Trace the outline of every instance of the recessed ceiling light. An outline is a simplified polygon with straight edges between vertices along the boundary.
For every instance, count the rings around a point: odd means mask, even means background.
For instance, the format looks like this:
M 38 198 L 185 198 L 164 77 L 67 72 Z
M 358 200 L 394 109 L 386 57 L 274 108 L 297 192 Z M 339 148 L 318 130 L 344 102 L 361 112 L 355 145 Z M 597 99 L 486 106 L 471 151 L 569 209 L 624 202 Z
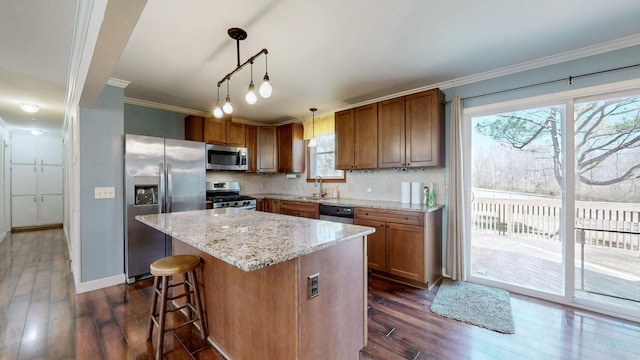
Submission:
M 22 110 L 28 113 L 36 113 L 40 110 L 38 106 L 33 104 L 21 104 L 20 107 Z
M 44 134 L 43 133 L 43 132 L 39 130 L 31 130 L 31 134 L 36 136 Z

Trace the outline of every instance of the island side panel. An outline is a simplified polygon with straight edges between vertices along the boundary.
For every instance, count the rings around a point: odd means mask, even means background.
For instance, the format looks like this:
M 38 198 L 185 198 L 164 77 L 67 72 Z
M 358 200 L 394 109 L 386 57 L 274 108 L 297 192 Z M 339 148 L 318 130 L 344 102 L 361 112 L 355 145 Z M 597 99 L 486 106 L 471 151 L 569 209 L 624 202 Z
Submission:
M 192 254 L 200 256 L 203 260 L 201 282 L 204 288 L 203 293 L 210 342 L 229 359 L 298 359 L 298 322 L 296 278 L 297 259 L 291 260 L 252 272 L 245 272 L 219 260 L 180 241 L 173 239 L 173 254 Z
M 301 359 L 358 359 L 360 350 L 366 345 L 367 337 L 366 329 L 367 325 L 366 309 L 367 293 L 366 260 L 366 237 L 359 237 L 299 258 L 300 268 L 299 288 L 300 304 L 300 321 Z M 308 299 L 308 276 L 319 273 L 319 296 Z

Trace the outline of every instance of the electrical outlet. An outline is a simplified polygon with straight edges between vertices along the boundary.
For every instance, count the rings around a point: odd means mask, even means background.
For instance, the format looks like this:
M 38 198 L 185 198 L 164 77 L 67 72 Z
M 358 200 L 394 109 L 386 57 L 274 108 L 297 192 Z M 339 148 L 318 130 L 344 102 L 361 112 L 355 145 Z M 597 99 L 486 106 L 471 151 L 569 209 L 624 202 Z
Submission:
M 311 299 L 318 296 L 319 294 L 319 273 L 317 273 L 312 275 L 308 276 L 308 299 Z
M 373 188 L 370 184 L 367 188 L 367 192 L 370 193 L 372 193 L 373 192 Z
M 97 199 L 104 199 L 115 198 L 115 187 L 95 187 L 94 190 L 94 198 Z

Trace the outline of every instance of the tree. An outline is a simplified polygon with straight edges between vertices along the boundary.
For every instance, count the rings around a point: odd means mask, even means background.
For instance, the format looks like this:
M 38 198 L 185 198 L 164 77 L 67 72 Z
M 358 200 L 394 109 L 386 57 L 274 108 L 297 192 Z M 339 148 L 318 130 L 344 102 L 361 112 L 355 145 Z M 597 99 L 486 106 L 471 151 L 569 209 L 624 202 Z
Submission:
M 615 184 L 640 177 L 640 96 L 577 103 L 574 105 L 575 115 L 575 157 L 577 173 L 580 182 L 587 185 L 602 186 Z M 488 136 L 498 143 L 524 151 L 535 152 L 550 151 L 540 144 L 550 146 L 553 159 L 553 171 L 556 181 L 560 186 L 562 181 L 561 132 L 563 107 L 553 106 L 542 108 L 520 111 L 498 115 L 490 120 L 476 123 L 476 132 Z

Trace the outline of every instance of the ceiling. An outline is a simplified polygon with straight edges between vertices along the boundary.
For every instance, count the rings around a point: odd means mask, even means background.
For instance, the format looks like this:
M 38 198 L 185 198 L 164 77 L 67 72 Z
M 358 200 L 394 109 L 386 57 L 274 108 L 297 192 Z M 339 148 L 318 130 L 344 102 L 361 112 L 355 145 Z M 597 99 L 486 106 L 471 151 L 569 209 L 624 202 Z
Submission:
M 293 0 L 243 0 L 227 1 L 193 0 L 186 1 L 154 0 L 147 2 L 124 48 L 115 46 L 112 55 L 116 60 L 109 77 L 131 82 L 124 90 L 128 102 L 146 104 L 188 113 L 210 113 L 216 101 L 216 83 L 236 67 L 236 42 L 227 35 L 227 28 L 239 27 L 247 31 L 248 38 L 240 43 L 240 63 L 264 48 L 268 49 L 268 70 L 274 93 L 270 99 L 259 98 L 255 105 L 245 104 L 244 98 L 250 79 L 249 67 L 235 73 L 230 82 L 230 94 L 234 107 L 233 117 L 256 122 L 273 123 L 310 117 L 309 107 L 318 107 L 316 116 L 373 99 L 507 67 L 628 37 L 640 40 L 640 2 L 633 0 L 594 1 L 585 6 L 584 0 L 489 0 L 485 1 L 367 0 L 328 0 L 317 2 Z M 63 119 L 76 0 L 45 2 L 34 0 L 9 0 L 4 2 L 0 18 L 0 118 L 9 126 L 19 128 L 40 127 L 59 132 Z M 35 121 L 16 107 L 21 102 L 34 102 L 43 108 Z M 265 57 L 261 56 L 254 64 L 254 81 L 258 87 L 265 72 Z M 221 89 L 221 102 L 226 96 L 226 83 Z

